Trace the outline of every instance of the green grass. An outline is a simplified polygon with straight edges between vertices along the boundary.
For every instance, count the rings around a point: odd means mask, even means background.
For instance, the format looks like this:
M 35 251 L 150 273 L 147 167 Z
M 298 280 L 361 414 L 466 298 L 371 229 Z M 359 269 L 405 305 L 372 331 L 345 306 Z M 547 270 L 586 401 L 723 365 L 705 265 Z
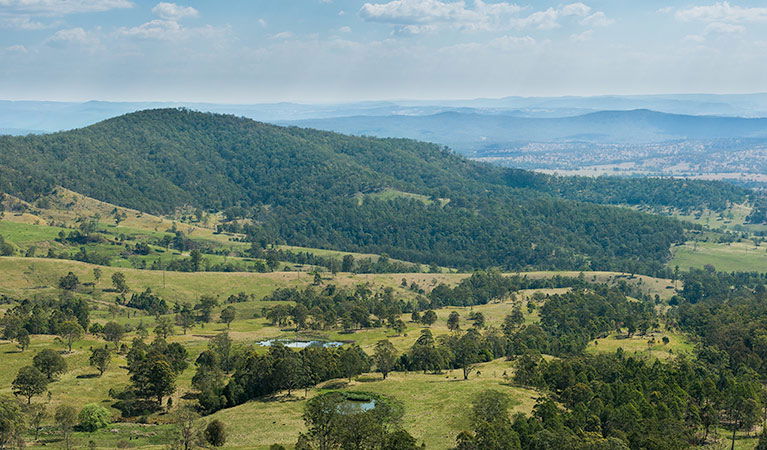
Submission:
M 479 366 L 481 375 L 473 374 L 469 381 L 463 381 L 459 369 L 438 375 L 417 373 L 392 373 L 385 382 L 378 374 L 365 375 L 343 388 L 349 390 L 376 392 L 396 398 L 404 404 L 405 412 L 402 425 L 420 442 L 426 442 L 427 448 L 442 449 L 455 445 L 455 437 L 461 431 L 469 428 L 468 406 L 476 393 L 486 389 L 495 389 L 507 393 L 512 398 L 513 412 L 530 412 L 538 396 L 534 391 L 510 386 L 503 377 L 504 371 L 510 376 L 512 363 L 501 360 L 496 360 Z M 216 413 L 210 418 L 218 418 L 229 425 L 229 445 L 233 448 L 265 448 L 276 443 L 289 447 L 294 444 L 299 433 L 305 430 L 301 416 L 305 402 L 302 391 L 290 398 L 280 397 L 266 401 L 255 401 Z M 312 389 L 310 396 L 322 391 Z
M 710 264 L 720 271 L 736 271 L 763 272 L 767 271 L 767 245 L 762 245 L 755 247 L 751 241 L 745 241 L 728 244 L 707 242 L 690 242 L 672 249 L 673 259 L 667 264 L 671 267 L 678 265 L 683 271 L 691 268 L 702 268 L 705 264 Z
M 20 246 L 26 246 L 54 240 L 58 237 L 59 232 L 64 231 L 66 232 L 71 231 L 64 228 L 45 225 L 38 225 L 14 222 L 6 220 L 0 220 L 0 234 L 8 241 Z
M 682 354 L 691 355 L 694 347 L 684 334 L 664 330 L 662 331 L 649 333 L 645 336 L 637 335 L 627 338 L 625 333 L 620 334 L 612 333 L 607 337 L 592 341 L 585 350 L 590 353 L 614 353 L 618 348 L 622 348 L 627 354 L 634 354 L 654 359 L 668 360 Z M 669 343 L 665 344 L 661 341 L 664 336 L 669 338 Z

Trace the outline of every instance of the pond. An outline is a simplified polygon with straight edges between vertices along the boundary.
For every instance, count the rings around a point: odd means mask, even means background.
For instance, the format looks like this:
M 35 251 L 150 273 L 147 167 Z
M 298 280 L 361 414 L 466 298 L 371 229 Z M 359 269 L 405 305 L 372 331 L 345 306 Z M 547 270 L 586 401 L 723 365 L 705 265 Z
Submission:
M 361 400 L 348 399 L 337 405 L 337 409 L 338 413 L 345 415 L 355 414 L 369 411 L 375 408 L 376 404 L 376 399 Z
M 266 347 L 270 346 L 277 342 L 289 348 L 298 348 L 300 349 L 310 347 L 323 347 L 327 348 L 334 347 L 338 347 L 343 346 L 344 342 L 311 340 L 307 341 L 284 339 L 272 339 L 258 342 L 258 345 Z

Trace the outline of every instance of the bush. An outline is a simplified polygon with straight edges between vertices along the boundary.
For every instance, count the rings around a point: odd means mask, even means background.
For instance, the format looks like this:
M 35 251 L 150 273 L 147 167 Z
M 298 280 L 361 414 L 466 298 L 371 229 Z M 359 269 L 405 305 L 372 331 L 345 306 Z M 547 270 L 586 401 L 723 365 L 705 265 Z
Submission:
M 111 413 L 105 408 L 96 404 L 88 404 L 84 406 L 79 415 L 79 427 L 82 431 L 91 432 L 97 431 L 99 429 L 104 428 L 111 423 Z
M 224 424 L 218 420 L 214 420 L 208 424 L 204 432 L 205 440 L 211 445 L 215 447 L 220 447 L 224 445 L 226 441 L 226 434 Z

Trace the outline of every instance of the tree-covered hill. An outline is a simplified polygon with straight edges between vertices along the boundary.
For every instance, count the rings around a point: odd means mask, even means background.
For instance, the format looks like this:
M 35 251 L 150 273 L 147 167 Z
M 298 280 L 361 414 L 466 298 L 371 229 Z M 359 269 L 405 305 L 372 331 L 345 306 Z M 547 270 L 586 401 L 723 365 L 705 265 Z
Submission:
M 151 212 L 166 212 L 186 204 L 215 211 L 238 206 L 261 226 L 256 232 L 297 245 L 379 253 L 412 261 L 462 267 L 616 268 L 647 271 L 657 270 L 669 255 L 670 245 L 683 239 L 679 222 L 627 210 L 562 199 L 556 196 L 599 202 L 601 188 L 615 203 L 693 203 L 716 197 L 723 202 L 743 197 L 743 191 L 728 190 L 719 185 L 703 185 L 692 200 L 679 189 L 645 189 L 640 182 L 579 182 L 470 162 L 438 146 L 410 140 L 352 137 L 317 130 L 278 127 L 235 117 L 164 108 L 128 114 L 81 129 L 47 135 L 0 138 L 0 191 L 31 199 L 57 184 L 107 202 Z M 370 195 L 386 190 L 429 197 L 427 202 L 407 195 L 388 197 Z

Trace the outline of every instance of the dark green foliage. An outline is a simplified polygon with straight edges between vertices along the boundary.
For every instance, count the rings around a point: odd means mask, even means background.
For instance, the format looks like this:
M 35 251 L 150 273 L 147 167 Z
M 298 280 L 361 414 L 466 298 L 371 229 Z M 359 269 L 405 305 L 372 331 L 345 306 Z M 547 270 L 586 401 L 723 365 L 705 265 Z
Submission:
M 584 185 L 569 186 L 562 181 L 521 171 L 473 163 L 434 145 L 409 140 L 351 137 L 315 130 L 277 127 L 234 117 L 171 109 L 138 112 L 112 119 L 82 129 L 48 135 L 0 138 L 0 190 L 31 199 L 60 185 L 105 201 L 152 212 L 167 212 L 185 204 L 216 211 L 239 206 L 243 211 L 228 210 L 236 216 L 246 211 L 262 225 L 262 235 L 272 235 L 296 245 L 376 253 L 414 262 L 463 267 L 488 266 L 593 269 L 621 268 L 651 272 L 662 271 L 671 244 L 684 240 L 679 222 L 622 209 L 564 200 L 548 193 L 589 199 Z M 403 199 L 379 200 L 367 195 L 389 188 L 450 202 Z M 644 184 L 610 181 L 627 200 Z M 658 186 L 649 197 L 678 191 L 677 185 L 654 181 Z M 572 181 L 599 185 L 600 180 Z M 594 197 L 606 195 L 597 189 Z
M 70 320 L 76 320 L 79 325 L 85 329 L 89 324 L 89 305 L 85 299 L 65 295 L 58 299 L 21 300 L 12 308 L 6 311 L 0 323 L 3 328 L 3 337 L 10 340 L 16 339 L 19 334 L 25 332 L 30 335 L 41 334 L 59 334 L 64 323 Z
M 275 325 L 286 326 L 292 323 L 299 329 L 322 329 L 333 328 L 340 322 L 346 329 L 381 326 L 384 320 L 393 324 L 399 315 L 410 310 L 413 306 L 408 302 L 395 297 L 392 288 L 385 288 L 375 291 L 368 285 L 358 285 L 352 289 L 343 289 L 329 284 L 321 288 L 308 287 L 303 290 L 292 288 L 279 288 L 263 300 L 270 301 L 295 301 L 297 306 L 279 305 L 266 311 L 265 316 Z M 381 321 L 374 321 L 370 315 L 376 315 Z
M 70 272 L 59 280 L 59 287 L 66 290 L 75 290 L 79 285 L 79 279 L 74 273 Z
M 403 406 L 393 399 L 378 394 L 362 392 L 329 392 L 314 397 L 308 401 L 305 407 L 304 418 L 308 432 L 300 437 L 298 448 L 306 448 L 306 443 L 321 449 L 370 449 L 399 448 L 406 450 L 414 447 L 414 440 L 395 428 L 403 414 Z M 357 401 L 375 401 L 375 407 L 366 411 L 345 412 L 343 405 L 350 400 Z M 404 447 L 390 447 L 402 442 Z
M 66 372 L 67 368 L 66 362 L 59 352 L 51 349 L 43 349 L 34 356 L 33 361 L 33 365 L 46 375 L 49 380 L 52 380 L 58 376 Z
M 126 306 L 143 310 L 155 315 L 160 315 L 168 313 L 168 307 L 166 301 L 155 294 L 148 288 L 140 294 L 132 294 L 130 300 L 127 302 Z
M 89 364 L 98 370 L 100 377 L 107 370 L 110 364 L 112 356 L 110 351 L 106 348 L 98 347 L 93 349 L 89 358 Z
M 25 397 L 27 398 L 27 403 L 31 403 L 31 398 L 47 391 L 47 386 L 50 380 L 38 368 L 31 366 L 25 366 L 20 369 L 15 379 L 13 380 L 12 385 L 14 395 Z
M 224 423 L 218 420 L 212 420 L 206 427 L 204 431 L 204 436 L 207 442 L 211 445 L 215 447 L 219 447 L 223 446 L 226 442 L 226 433 Z

